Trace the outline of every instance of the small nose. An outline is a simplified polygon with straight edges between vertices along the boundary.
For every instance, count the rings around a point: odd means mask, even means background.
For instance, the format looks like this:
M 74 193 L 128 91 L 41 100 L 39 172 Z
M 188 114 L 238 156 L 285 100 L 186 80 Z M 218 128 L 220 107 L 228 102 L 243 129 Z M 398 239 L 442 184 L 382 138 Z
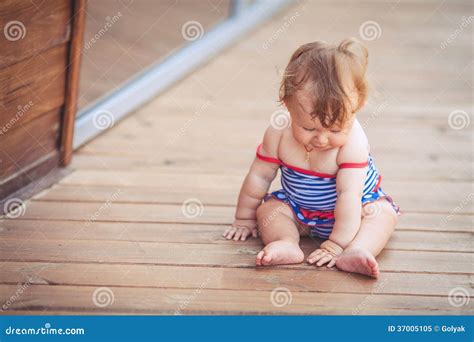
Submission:
M 327 137 L 323 134 L 319 134 L 313 138 L 313 142 L 317 145 L 325 145 L 327 142 Z

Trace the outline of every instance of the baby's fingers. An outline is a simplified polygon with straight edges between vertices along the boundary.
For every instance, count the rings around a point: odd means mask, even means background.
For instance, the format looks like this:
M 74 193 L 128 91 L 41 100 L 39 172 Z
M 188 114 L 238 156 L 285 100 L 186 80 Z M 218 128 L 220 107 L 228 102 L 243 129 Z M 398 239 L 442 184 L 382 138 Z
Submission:
M 337 258 L 333 258 L 327 265 L 328 268 L 331 268 L 336 264 Z
M 317 250 L 313 252 L 309 255 L 307 259 L 308 263 L 312 264 L 319 260 L 324 254 L 325 254 L 323 250 L 319 249 L 317 249 Z
M 250 230 L 246 229 L 242 232 L 242 234 L 240 238 L 241 241 L 245 241 L 250 234 L 251 234 Z
M 332 260 L 333 256 L 329 254 L 327 254 L 321 258 L 317 263 L 316 265 L 318 266 L 322 266 L 323 265 L 331 260 Z
M 243 232 L 247 230 L 244 228 L 238 228 L 235 234 L 233 239 L 236 241 L 239 240 Z
M 232 239 L 232 238 L 234 235 L 236 231 L 236 228 L 234 227 L 229 227 L 231 228 L 227 229 L 223 236 L 228 239 Z

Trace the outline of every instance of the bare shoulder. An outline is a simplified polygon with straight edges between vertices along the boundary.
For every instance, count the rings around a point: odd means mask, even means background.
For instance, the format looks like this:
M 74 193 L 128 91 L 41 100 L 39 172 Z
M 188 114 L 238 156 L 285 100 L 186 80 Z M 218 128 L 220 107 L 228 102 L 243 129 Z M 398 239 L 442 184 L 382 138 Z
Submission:
M 260 153 L 266 156 L 272 157 L 278 159 L 278 152 L 281 140 L 284 133 L 285 129 L 277 129 L 270 125 L 266 130 L 263 139 L 262 146 L 260 150 Z
M 337 164 L 348 163 L 353 162 L 358 163 L 367 161 L 369 152 L 369 148 L 368 139 L 362 127 L 357 119 L 354 122 L 354 123 L 348 139 L 345 145 L 341 147 L 338 153 L 337 158 Z

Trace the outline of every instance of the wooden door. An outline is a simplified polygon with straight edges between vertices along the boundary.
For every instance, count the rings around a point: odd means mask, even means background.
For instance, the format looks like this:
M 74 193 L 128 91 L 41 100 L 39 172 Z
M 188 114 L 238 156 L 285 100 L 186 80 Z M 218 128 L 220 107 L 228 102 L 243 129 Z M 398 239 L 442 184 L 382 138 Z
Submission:
M 24 197 L 25 187 L 29 189 L 28 194 L 39 191 L 47 185 L 44 177 L 54 175 L 60 165 L 67 165 L 70 160 L 77 90 L 86 0 L 51 0 L 45 1 L 3 0 L 0 4 L 0 205 L 0 215 L 4 209 L 3 201 L 13 196 Z

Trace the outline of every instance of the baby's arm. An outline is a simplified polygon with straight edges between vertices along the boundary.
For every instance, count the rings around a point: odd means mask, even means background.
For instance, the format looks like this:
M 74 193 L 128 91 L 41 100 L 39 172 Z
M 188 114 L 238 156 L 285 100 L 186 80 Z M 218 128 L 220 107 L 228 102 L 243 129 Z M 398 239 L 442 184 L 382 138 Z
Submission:
M 336 257 L 347 247 L 357 234 L 361 223 L 361 213 L 362 209 L 361 200 L 363 193 L 364 185 L 367 173 L 367 167 L 360 168 L 342 168 L 338 170 L 336 183 L 337 197 L 335 212 L 335 222 L 332 232 L 327 240 L 321 244 L 321 248 L 311 254 L 308 260 L 311 264 L 317 262 L 318 267 L 328 262 L 328 267 L 332 267 L 336 261 Z M 367 139 L 361 128 L 359 132 L 354 132 L 354 136 L 351 136 L 345 146 L 342 147 L 338 154 L 337 161 L 338 165 L 345 163 L 363 163 L 368 161 L 368 146 Z M 356 126 L 356 130 L 360 129 Z
M 238 200 L 234 224 L 222 235 L 228 239 L 245 240 L 250 234 L 257 238 L 257 228 L 256 211 L 262 200 L 267 193 L 270 186 L 277 174 L 279 164 L 265 162 L 257 158 L 255 158 L 245 179 L 241 188 Z M 278 147 L 281 139 L 282 131 L 274 128 L 270 126 L 265 133 L 260 151 L 261 155 L 277 158 L 278 154 Z

